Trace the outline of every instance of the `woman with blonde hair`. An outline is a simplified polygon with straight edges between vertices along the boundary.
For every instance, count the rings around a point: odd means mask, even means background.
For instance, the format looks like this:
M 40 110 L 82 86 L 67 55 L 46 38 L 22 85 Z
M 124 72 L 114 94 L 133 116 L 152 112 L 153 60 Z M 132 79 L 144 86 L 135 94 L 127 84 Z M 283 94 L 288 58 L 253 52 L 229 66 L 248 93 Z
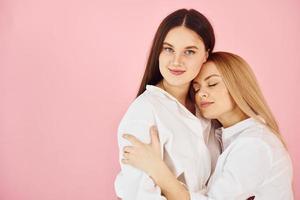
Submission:
M 268 106 L 257 83 L 255 76 L 248 64 L 240 57 L 231 53 L 223 52 L 217 52 L 211 54 L 208 60 L 201 69 L 199 74 L 193 81 L 193 88 L 195 95 L 195 101 L 200 110 L 201 114 L 204 118 L 211 119 L 215 129 L 215 136 L 220 139 L 222 146 L 222 153 L 217 162 L 215 170 L 210 179 L 205 190 L 195 193 L 190 191 L 179 181 L 175 177 L 161 159 L 161 152 L 158 147 L 160 142 L 156 130 L 152 129 L 151 136 L 151 144 L 146 144 L 141 142 L 129 133 L 123 136 L 133 144 L 124 148 L 123 162 L 143 170 L 150 175 L 157 185 L 161 188 L 162 192 L 168 200 L 181 199 L 202 200 L 206 199 L 215 200 L 232 199 L 287 200 L 293 199 L 292 184 L 292 168 L 291 161 L 284 142 L 275 119 Z

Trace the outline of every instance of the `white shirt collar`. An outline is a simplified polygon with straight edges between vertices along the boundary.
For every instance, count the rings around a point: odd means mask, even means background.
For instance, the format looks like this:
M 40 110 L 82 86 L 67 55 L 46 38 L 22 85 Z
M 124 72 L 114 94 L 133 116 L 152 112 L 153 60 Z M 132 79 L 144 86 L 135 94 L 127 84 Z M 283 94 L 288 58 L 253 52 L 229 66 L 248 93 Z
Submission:
M 150 92 L 155 93 L 159 95 L 162 95 L 177 103 L 177 105 L 182 109 L 178 110 L 187 116 L 187 117 L 194 118 L 196 117 L 197 118 L 200 120 L 203 127 L 203 129 L 210 128 L 210 120 L 203 118 L 200 114 L 198 107 L 196 105 L 196 116 L 192 113 L 184 106 L 174 97 L 170 94 L 164 90 L 156 86 L 152 85 L 146 85 L 146 90 Z
M 174 97 L 170 94 L 164 90 L 156 86 L 152 85 L 146 85 L 146 90 L 150 92 L 155 93 L 159 95 L 163 95 L 173 101 L 177 103 L 177 104 L 180 108 L 180 112 L 183 112 L 186 116 L 191 117 L 195 117 L 195 115 L 193 114 L 184 106 Z
M 220 128 L 222 136 L 223 147 L 225 150 L 227 146 L 232 142 L 233 142 L 236 137 L 244 130 L 258 123 L 255 119 L 251 118 L 248 118 L 235 124 L 231 126 L 226 128 L 222 127 Z
M 156 86 L 152 85 L 146 85 L 146 90 L 154 93 L 161 94 L 162 94 L 175 101 L 179 103 L 177 99 L 164 90 Z

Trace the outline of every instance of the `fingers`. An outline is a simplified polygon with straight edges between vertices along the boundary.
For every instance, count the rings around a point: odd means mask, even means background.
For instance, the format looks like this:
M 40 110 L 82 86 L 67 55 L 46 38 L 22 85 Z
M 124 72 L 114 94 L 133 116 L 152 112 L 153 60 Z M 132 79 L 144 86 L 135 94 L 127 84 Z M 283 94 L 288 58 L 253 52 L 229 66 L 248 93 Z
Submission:
M 151 144 L 155 145 L 159 144 L 158 145 L 160 144 L 159 138 L 159 134 L 156 126 L 151 126 L 150 129 L 151 143 Z
M 122 163 L 125 164 L 130 164 L 130 156 L 133 151 L 134 153 L 134 147 L 130 146 L 125 146 L 123 149 L 123 158 L 121 160 Z
M 137 139 L 137 138 L 132 135 L 128 134 L 123 134 L 122 137 L 130 142 L 132 142 L 130 143 L 136 146 L 140 145 L 141 143 L 141 141 Z
M 123 149 L 123 158 L 121 160 L 122 163 L 125 164 L 132 164 L 132 157 L 135 153 L 137 147 L 141 147 L 144 143 L 143 143 L 135 137 L 133 135 L 127 134 L 123 134 L 122 137 L 130 142 L 134 146 L 125 146 Z
M 136 151 L 136 150 L 135 146 L 125 146 L 123 149 L 123 159 L 120 161 L 124 164 L 131 164 L 132 162 L 132 157 L 133 159 Z
M 128 159 L 129 159 L 130 155 L 130 154 L 134 153 L 134 147 L 132 146 L 125 146 L 123 149 L 123 158 Z
M 134 147 L 132 146 L 125 146 L 123 149 L 124 154 L 126 152 L 127 153 L 131 153 L 134 149 Z
M 123 158 L 127 159 L 127 161 L 130 157 L 130 153 L 126 152 L 123 153 Z
M 159 138 L 159 134 L 157 129 L 156 126 L 152 126 L 150 129 L 151 143 L 152 148 L 153 148 L 158 155 L 161 155 L 161 147 Z
M 130 164 L 129 159 L 123 159 L 125 158 L 121 159 L 121 162 L 124 164 Z

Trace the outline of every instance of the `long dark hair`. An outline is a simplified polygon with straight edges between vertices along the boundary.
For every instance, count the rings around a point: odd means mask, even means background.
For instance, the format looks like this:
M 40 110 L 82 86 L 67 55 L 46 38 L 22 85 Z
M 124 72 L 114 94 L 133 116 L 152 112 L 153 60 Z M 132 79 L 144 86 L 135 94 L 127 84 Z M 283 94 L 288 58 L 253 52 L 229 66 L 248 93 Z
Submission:
M 144 92 L 146 88 L 146 85 L 155 85 L 159 83 L 163 78 L 160 72 L 159 67 L 159 57 L 162 48 L 163 42 L 167 34 L 171 29 L 179 26 L 183 26 L 190 29 L 198 34 L 202 39 L 205 46 L 206 51 L 210 54 L 213 50 L 215 43 L 215 37 L 214 32 L 212 26 L 206 17 L 197 11 L 193 9 L 188 10 L 186 9 L 180 9 L 168 15 L 160 24 L 153 40 L 152 45 L 144 74 L 137 96 L 138 96 Z

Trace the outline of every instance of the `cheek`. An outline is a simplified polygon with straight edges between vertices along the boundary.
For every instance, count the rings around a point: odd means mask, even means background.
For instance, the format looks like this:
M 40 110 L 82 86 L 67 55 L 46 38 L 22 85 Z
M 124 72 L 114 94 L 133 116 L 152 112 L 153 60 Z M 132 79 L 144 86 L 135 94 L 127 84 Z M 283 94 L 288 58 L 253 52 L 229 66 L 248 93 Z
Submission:
M 196 93 L 194 97 L 195 98 L 195 102 L 198 107 L 200 107 L 200 99 L 201 101 L 199 93 Z
M 163 53 L 161 53 L 159 57 L 159 67 L 161 68 L 165 68 L 169 65 L 170 61 L 171 60 L 170 55 L 167 55 Z
M 160 70 L 165 66 L 167 61 L 165 60 L 167 60 L 165 55 L 161 54 L 160 53 L 159 60 L 159 66 Z
M 198 58 L 196 59 L 191 59 L 186 61 L 186 65 L 190 68 L 188 69 L 191 69 L 191 71 L 199 73 L 200 70 L 204 62 L 204 59 L 202 58 Z
M 223 108 L 225 111 L 229 111 L 233 109 L 235 105 L 234 101 L 233 100 L 227 90 L 225 91 L 223 91 L 222 94 L 219 99 L 223 99 L 219 102 L 221 103 Z
M 159 64 L 160 64 L 164 62 L 165 58 L 164 59 L 165 56 L 161 53 L 159 56 L 159 60 L 158 58 Z

